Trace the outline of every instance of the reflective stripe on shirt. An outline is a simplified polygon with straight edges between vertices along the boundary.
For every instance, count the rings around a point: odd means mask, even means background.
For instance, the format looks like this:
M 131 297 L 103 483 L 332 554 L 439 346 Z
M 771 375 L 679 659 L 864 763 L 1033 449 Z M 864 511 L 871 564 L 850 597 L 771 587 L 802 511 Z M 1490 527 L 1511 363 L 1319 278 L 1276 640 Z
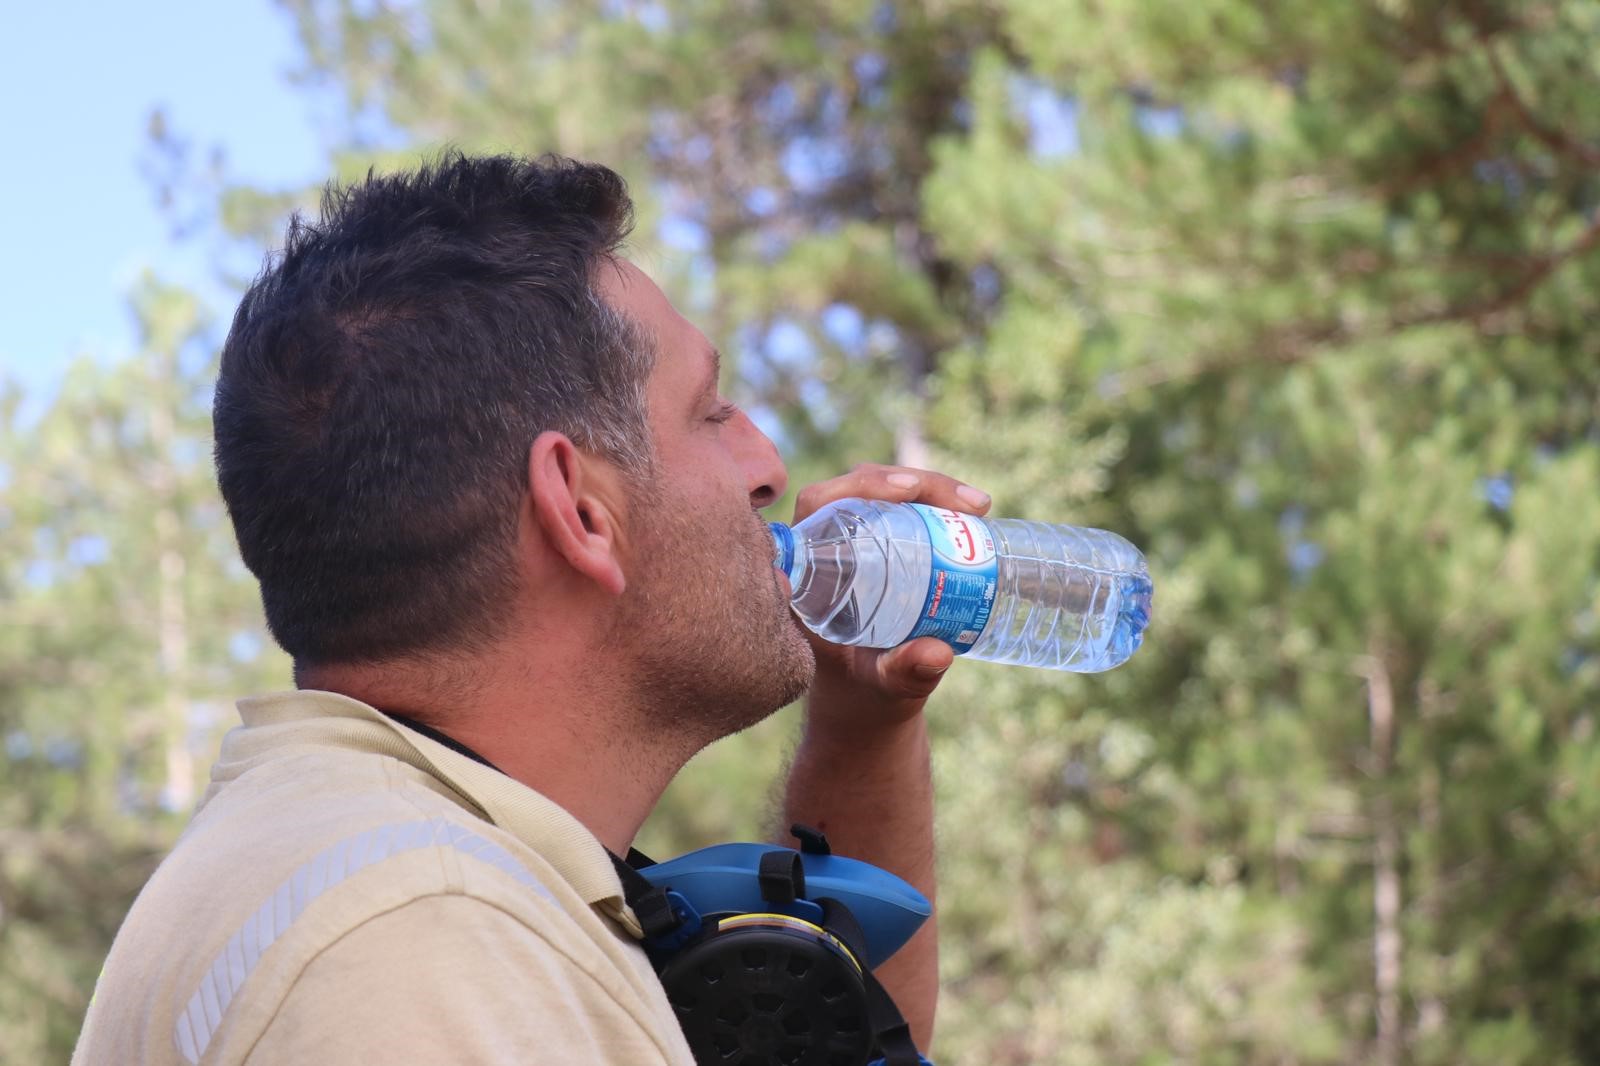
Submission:
M 174 1034 L 178 1050 L 186 1061 L 197 1066 L 218 1028 L 229 1005 L 268 948 L 317 897 L 363 869 L 400 852 L 430 847 L 451 847 L 501 871 L 554 904 L 556 900 L 544 886 L 504 848 L 442 817 L 375 827 L 329 847 L 296 869 L 232 936 L 212 964 L 177 1021 Z

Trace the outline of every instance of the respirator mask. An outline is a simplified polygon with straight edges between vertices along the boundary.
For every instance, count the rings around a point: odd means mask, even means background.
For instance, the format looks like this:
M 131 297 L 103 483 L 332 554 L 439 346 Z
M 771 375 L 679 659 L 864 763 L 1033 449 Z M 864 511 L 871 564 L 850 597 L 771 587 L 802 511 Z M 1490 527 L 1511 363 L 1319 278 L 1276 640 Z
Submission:
M 803 843 L 800 850 L 749 843 L 719 844 L 658 864 L 633 851 L 625 860 L 613 856 L 628 902 L 645 930 L 644 945 L 698 1064 L 741 1066 L 926 1066 L 899 1011 L 872 971 L 901 947 L 931 913 L 929 901 L 903 880 L 867 863 L 832 855 L 822 834 L 798 824 L 790 830 Z

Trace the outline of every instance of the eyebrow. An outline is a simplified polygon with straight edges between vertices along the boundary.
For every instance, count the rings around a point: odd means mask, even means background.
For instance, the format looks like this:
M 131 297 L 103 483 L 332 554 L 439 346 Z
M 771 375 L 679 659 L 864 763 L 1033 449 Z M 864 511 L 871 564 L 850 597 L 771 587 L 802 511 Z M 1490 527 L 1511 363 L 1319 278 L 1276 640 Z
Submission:
M 711 367 L 705 383 L 697 394 L 697 399 L 702 399 L 715 394 L 719 385 L 721 366 L 721 360 L 720 351 L 713 346 L 710 350 L 711 360 Z

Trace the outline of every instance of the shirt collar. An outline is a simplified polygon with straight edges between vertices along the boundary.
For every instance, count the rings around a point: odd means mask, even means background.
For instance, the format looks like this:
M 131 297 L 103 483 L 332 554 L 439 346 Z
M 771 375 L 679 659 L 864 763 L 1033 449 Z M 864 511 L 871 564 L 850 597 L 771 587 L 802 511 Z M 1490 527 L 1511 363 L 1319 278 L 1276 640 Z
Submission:
M 579 821 L 558 804 L 506 774 L 478 762 L 417 731 L 398 724 L 368 704 L 337 693 L 312 690 L 294 690 L 241 699 L 237 704 L 247 730 L 319 719 L 329 729 L 332 739 L 399 759 L 443 781 L 484 818 L 509 833 L 544 857 L 587 903 L 600 909 L 636 938 L 643 935 L 637 919 L 624 902 L 621 883 L 603 844 Z

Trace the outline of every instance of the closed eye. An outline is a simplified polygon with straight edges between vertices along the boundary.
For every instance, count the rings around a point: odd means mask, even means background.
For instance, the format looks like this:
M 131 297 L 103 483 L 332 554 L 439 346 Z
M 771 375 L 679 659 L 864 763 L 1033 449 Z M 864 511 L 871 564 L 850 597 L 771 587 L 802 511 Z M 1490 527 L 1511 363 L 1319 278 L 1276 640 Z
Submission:
M 708 417 L 708 421 L 718 424 L 723 424 L 727 422 L 738 413 L 739 409 L 737 405 L 731 402 L 723 401 L 718 407 L 715 412 Z

